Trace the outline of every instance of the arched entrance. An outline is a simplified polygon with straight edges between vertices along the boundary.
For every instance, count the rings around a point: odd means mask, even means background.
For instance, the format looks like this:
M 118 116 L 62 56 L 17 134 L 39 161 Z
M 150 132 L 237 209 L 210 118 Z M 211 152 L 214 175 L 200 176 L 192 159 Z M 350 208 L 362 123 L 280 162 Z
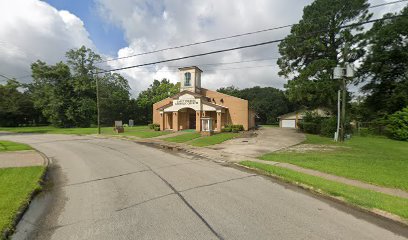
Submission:
M 196 129 L 196 112 L 194 109 L 188 108 L 183 108 L 178 111 L 178 115 L 179 119 L 178 120 L 179 128 L 180 130 L 191 129 Z

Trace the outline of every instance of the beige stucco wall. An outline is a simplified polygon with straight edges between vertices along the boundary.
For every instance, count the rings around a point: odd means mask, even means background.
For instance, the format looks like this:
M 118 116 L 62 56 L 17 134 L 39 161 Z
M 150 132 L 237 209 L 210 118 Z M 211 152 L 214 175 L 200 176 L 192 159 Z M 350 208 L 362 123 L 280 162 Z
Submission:
M 153 119 L 152 123 L 159 124 L 160 124 L 160 111 L 159 111 L 156 109 L 167 104 L 171 103 L 173 99 L 171 98 L 167 98 L 163 100 L 155 103 L 153 105 Z
M 205 96 L 210 98 L 212 103 L 224 106 L 228 108 L 228 111 L 226 111 L 226 120 L 224 124 L 242 124 L 245 130 L 248 130 L 249 126 L 249 116 L 248 101 L 246 100 L 231 96 L 214 91 L 202 88 L 200 93 Z M 223 102 L 220 100 L 223 99 Z
M 255 112 L 248 110 L 248 101 L 246 100 L 224 94 L 214 91 L 201 88 L 201 94 L 209 98 L 211 103 L 224 106 L 228 108 L 221 116 L 221 125 L 223 126 L 227 124 L 239 124 L 243 125 L 245 131 L 255 126 Z M 168 104 L 174 100 L 171 98 L 167 98 L 163 100 L 158 102 L 153 105 L 153 123 L 160 124 L 160 111 L 156 109 L 167 104 Z M 179 117 L 178 124 L 183 125 L 183 129 L 188 128 L 188 122 L 187 115 L 180 113 Z M 217 119 L 216 112 L 209 111 L 204 115 L 214 117 L 212 118 Z M 172 122 L 175 123 L 175 116 L 173 116 Z M 216 127 L 215 121 L 213 126 Z M 223 102 L 220 102 L 222 98 Z

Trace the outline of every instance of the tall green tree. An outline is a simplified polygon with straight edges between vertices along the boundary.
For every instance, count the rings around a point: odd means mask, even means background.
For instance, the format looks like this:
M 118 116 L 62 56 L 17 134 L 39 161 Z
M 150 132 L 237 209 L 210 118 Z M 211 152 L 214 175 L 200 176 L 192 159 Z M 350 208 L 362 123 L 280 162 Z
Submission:
M 366 118 L 380 118 L 402 109 L 408 105 L 408 16 L 408 5 L 399 14 L 406 16 L 386 20 L 375 23 L 372 28 L 368 33 L 368 52 L 359 71 L 359 82 L 366 84 L 361 88 L 367 95 L 365 102 L 365 107 L 371 112 Z M 389 14 L 383 17 L 390 17 L 398 14 Z
M 142 91 L 139 95 L 137 99 L 138 110 L 141 112 L 140 117 L 138 121 L 142 123 L 146 123 L 151 122 L 153 112 L 152 108 L 153 104 L 175 94 L 180 91 L 180 83 L 174 84 L 170 82 L 170 81 L 166 79 L 162 79 L 161 81 L 157 80 L 154 80 L 147 90 Z
M 102 60 L 100 56 L 94 52 L 89 48 L 83 46 L 78 49 L 71 49 L 66 54 L 67 63 L 71 70 L 71 76 L 72 74 L 71 83 L 76 97 L 72 99 L 72 105 L 67 112 L 68 117 L 74 121 L 76 126 L 80 126 L 85 127 L 89 126 L 96 121 L 96 82 L 94 76 L 98 69 L 95 65 L 97 62 Z
M 69 67 L 62 62 L 60 62 L 54 65 L 49 65 L 39 60 L 31 65 L 33 81 L 30 87 L 33 97 L 34 104 L 36 108 L 40 109 L 45 118 L 54 126 L 63 127 L 75 126 L 75 122 L 74 119 L 70 118 L 67 113 L 73 107 L 72 100 L 75 97 L 72 85 L 70 83 L 71 75 Z
M 40 112 L 35 109 L 31 96 L 29 92 L 24 85 L 13 79 L 7 81 L 6 85 L 0 85 L 0 126 L 12 127 L 27 124 L 33 124 L 37 123 L 41 121 L 41 116 Z
M 131 118 L 130 114 L 137 109 L 131 109 L 129 105 L 131 105 L 130 94 L 130 87 L 127 80 L 119 74 L 115 73 L 111 74 L 109 73 L 99 79 L 100 91 L 100 95 L 99 97 L 100 101 L 101 119 L 101 123 L 105 125 L 112 125 L 115 120 L 122 120 L 126 122 Z
M 364 41 L 363 26 L 357 26 L 340 29 L 341 26 L 352 23 L 360 23 L 369 19 L 371 15 L 368 11 L 369 5 L 366 0 L 315 0 L 312 4 L 304 8 L 302 19 L 292 27 L 290 33 L 279 45 L 279 51 L 281 56 L 278 60 L 278 64 L 280 68 L 279 75 L 283 76 L 289 80 L 285 86 L 290 100 L 307 107 L 324 107 L 335 108 L 336 102 L 336 93 L 339 88 L 339 82 L 332 79 L 333 68 L 340 63 L 347 61 L 354 61 L 361 57 Z M 346 55 L 342 50 L 346 48 L 349 48 Z M 355 55 L 353 60 L 345 56 Z
M 35 106 L 40 109 L 49 122 L 56 126 L 63 127 L 88 127 L 92 124 L 96 124 L 96 79 L 93 74 L 99 69 L 94 65 L 102 58 L 90 49 L 83 46 L 82 48 L 69 50 L 66 54 L 67 63 L 60 62 L 54 65 L 48 65 L 44 62 L 38 61 L 32 64 L 32 73 L 34 81 L 31 87 Z M 120 75 L 107 73 L 98 77 L 100 89 L 101 102 L 101 112 L 103 123 L 110 126 L 114 120 L 118 120 L 123 117 L 123 113 L 122 109 L 128 110 L 127 105 L 130 99 L 129 92 L 130 88 L 126 79 Z

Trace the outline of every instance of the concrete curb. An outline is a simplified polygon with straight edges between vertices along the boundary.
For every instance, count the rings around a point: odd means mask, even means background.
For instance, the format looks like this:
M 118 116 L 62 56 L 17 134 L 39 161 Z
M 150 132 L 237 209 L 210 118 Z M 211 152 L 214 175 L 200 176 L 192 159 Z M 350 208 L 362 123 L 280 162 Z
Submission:
M 17 212 L 16 216 L 14 218 L 11 228 L 7 229 L 2 233 L 1 234 L 2 239 L 9 239 L 9 238 L 14 232 L 16 227 L 21 220 L 28 209 L 33 199 L 41 192 L 47 177 L 49 168 L 49 164 L 51 163 L 50 159 L 43 153 L 37 149 L 33 148 L 35 151 L 43 157 L 44 162 L 43 166 L 45 167 L 43 172 L 39 179 L 38 178 L 38 182 L 41 188 L 33 190 L 29 195 L 28 200 L 26 203 L 21 206 Z
M 367 208 L 347 202 L 344 199 L 333 196 L 321 191 L 319 191 L 311 186 L 304 184 L 290 181 L 283 178 L 278 175 L 275 175 L 256 168 L 253 168 L 236 163 L 231 163 L 238 167 L 246 169 L 266 177 L 270 177 L 276 180 L 284 182 L 308 191 L 313 194 L 323 198 L 343 205 L 348 207 L 353 208 L 361 212 L 366 213 L 375 217 L 378 217 L 384 220 L 399 224 L 404 227 L 408 227 L 408 221 L 396 215 L 386 212 L 382 210 L 372 209 Z

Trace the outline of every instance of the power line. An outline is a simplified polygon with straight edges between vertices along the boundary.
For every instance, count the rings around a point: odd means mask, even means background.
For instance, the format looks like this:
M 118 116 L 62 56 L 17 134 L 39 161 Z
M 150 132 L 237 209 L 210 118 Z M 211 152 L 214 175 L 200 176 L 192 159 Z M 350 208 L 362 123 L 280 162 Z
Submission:
M 0 74 L 0 77 L 2 77 L 8 80 L 14 80 L 2 74 Z M 1 81 L 7 81 L 3 79 L 2 79 Z
M 101 63 L 113 61 L 124 59 L 138 56 L 150 54 L 160 52 L 176 49 L 192 46 L 208 43 L 223 40 L 240 37 L 259 33 L 275 30 L 281 29 L 293 26 L 293 24 L 282 26 L 276 27 L 250 32 L 224 37 L 216 38 L 214 39 L 197 42 L 181 45 L 178 46 L 165 48 L 147 52 L 140 53 L 132 55 L 122 57 L 114 58 L 98 62 L 99 63 Z
M 195 65 L 200 67 L 203 66 L 209 66 L 226 65 L 242 63 L 255 62 L 262 61 L 266 61 L 275 60 L 279 58 L 267 58 L 265 59 L 258 59 L 241 61 L 227 62 L 210 63 L 198 64 L 189 64 L 191 65 Z M 142 71 L 135 71 L 138 72 L 178 72 L 178 70 L 144 70 Z M 168 68 L 179 68 L 184 66 L 178 65 L 180 66 L 165 66 Z M 107 71 L 109 70 L 104 70 Z
M 267 45 L 283 41 L 285 39 L 276 39 L 278 40 L 274 40 L 247 45 L 236 47 L 219 50 L 208 52 L 191 55 L 182 57 L 175 58 L 164 60 L 153 62 L 141 64 L 118 68 L 114 69 L 106 70 L 99 72 L 100 73 L 112 72 L 117 71 L 133 68 L 145 66 L 153 65 L 161 63 L 170 62 L 186 59 L 204 56 L 209 55 L 226 52 L 242 49 L 250 48 L 254 47 Z M 358 23 L 354 23 L 337 27 L 340 29 L 347 28 L 355 26 L 360 26 L 366 24 L 384 20 L 388 19 L 399 18 L 397 17 L 408 16 L 406 15 L 394 15 L 396 16 L 391 16 L 377 19 L 369 20 Z M 310 32 L 309 35 L 324 32 L 328 30 L 321 30 L 319 31 Z
M 225 65 L 241 63 L 253 62 L 262 61 L 276 60 L 279 58 L 269 58 L 265 59 L 258 59 L 242 61 L 228 62 L 211 63 L 199 64 L 196 65 L 200 66 L 204 66 L 221 65 Z M 179 68 L 179 67 L 183 67 L 181 66 L 173 66 Z
M 180 45 L 177 46 L 164 48 L 151 51 L 144 52 L 131 55 L 122 57 L 108 59 L 103 61 L 97 62 L 98 63 L 103 63 L 113 61 L 130 58 L 134 57 L 139 56 L 160 52 L 177 49 L 192 46 L 199 45 L 212 42 L 240 37 L 267 32 L 282 29 L 294 26 L 296 24 L 290 24 L 286 25 L 280 26 L 249 32 L 223 37 L 208 40 L 197 42 Z M 377 8 L 377 7 L 389 5 L 408 1 L 408 0 L 398 0 L 396 1 L 373 5 L 367 8 Z
M 254 66 L 238 67 L 232 68 L 216 69 L 214 69 L 218 71 L 221 70 L 234 70 L 245 69 L 260 68 L 266 67 L 277 66 L 277 64 L 269 64 L 271 65 L 266 65 Z M 206 69 L 209 70 L 214 70 L 212 69 Z
M 271 64 L 267 65 L 251 66 L 236 67 L 232 68 L 223 68 L 219 69 L 215 68 L 216 67 L 201 69 L 205 71 L 214 70 L 227 70 L 244 69 L 257 68 L 264 67 L 277 66 L 277 64 Z M 150 71 L 136 71 L 139 72 L 150 72 L 154 73 L 173 72 L 179 72 L 179 70 L 160 70 L 154 71 L 156 70 L 152 70 Z M 202 65 L 197 65 L 200 66 Z
M 388 5 L 395 4 L 408 1 L 408 0 L 399 0 L 397 1 L 389 2 L 387 3 L 377 4 L 370 7 L 370 8 L 374 8 Z

